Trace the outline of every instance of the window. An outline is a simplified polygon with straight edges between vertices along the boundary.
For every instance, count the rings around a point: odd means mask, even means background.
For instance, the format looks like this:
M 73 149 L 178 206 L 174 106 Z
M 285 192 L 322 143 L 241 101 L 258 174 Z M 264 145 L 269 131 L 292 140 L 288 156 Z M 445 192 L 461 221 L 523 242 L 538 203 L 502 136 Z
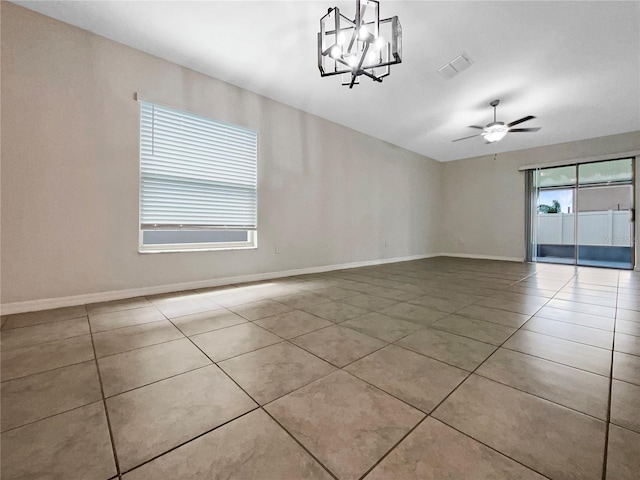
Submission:
M 257 132 L 242 127 L 221 123 L 189 113 L 140 100 L 140 252 L 146 252 L 249 248 L 256 247 L 257 211 Z

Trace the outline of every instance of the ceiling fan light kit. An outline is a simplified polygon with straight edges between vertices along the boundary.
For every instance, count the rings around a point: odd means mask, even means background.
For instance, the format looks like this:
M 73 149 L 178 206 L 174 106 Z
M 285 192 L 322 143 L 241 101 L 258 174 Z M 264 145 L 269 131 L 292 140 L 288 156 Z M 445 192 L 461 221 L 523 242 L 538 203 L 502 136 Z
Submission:
M 381 83 L 382 79 L 390 74 L 390 65 L 402 63 L 402 29 L 397 16 L 384 19 L 379 19 L 379 0 L 356 0 L 356 14 L 353 20 L 342 15 L 338 7 L 330 8 L 327 14 L 320 19 L 320 31 L 318 35 L 318 67 L 322 76 L 342 75 L 342 84 L 351 87 L 359 83 L 359 77 L 363 75 Z
M 456 142 L 462 140 L 479 136 L 483 136 L 486 143 L 495 143 L 501 140 L 509 133 L 531 133 L 539 131 L 542 127 L 524 128 L 511 128 L 516 125 L 537 118 L 533 116 L 527 116 L 514 121 L 508 124 L 502 122 L 498 122 L 496 118 L 496 109 L 501 100 L 494 100 L 490 102 L 490 106 L 494 108 L 494 121 L 483 127 L 473 125 L 468 128 L 482 129 L 482 133 L 452 140 L 452 142 Z

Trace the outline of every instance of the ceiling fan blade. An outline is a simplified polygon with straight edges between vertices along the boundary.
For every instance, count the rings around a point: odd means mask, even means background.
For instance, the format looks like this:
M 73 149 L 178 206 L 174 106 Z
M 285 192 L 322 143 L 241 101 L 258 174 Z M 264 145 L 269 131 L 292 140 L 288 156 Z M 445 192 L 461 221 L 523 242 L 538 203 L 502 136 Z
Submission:
M 468 128 L 472 128 L 484 130 L 484 127 L 474 125 L 470 125 L 469 127 L 468 125 Z
M 509 133 L 516 132 L 536 132 L 540 130 L 542 128 L 540 127 L 536 127 L 532 128 L 523 128 L 513 129 L 509 129 Z
M 483 135 L 481 134 L 475 134 L 477 135 L 473 135 L 452 140 L 452 142 L 456 142 L 462 140 L 479 136 Z
M 531 116 L 527 116 L 512 122 L 507 125 L 509 127 L 515 126 L 516 125 L 530 120 L 535 118 L 537 117 Z

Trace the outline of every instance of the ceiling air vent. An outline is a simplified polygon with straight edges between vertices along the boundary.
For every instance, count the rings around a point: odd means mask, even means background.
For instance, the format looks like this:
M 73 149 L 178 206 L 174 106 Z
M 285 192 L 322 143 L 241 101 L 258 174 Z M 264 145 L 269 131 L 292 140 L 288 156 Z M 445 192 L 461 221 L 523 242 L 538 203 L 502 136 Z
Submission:
M 473 63 L 469 57 L 464 53 L 462 53 L 437 69 L 438 73 L 444 78 L 448 80 L 452 78 L 464 70 L 470 67 Z

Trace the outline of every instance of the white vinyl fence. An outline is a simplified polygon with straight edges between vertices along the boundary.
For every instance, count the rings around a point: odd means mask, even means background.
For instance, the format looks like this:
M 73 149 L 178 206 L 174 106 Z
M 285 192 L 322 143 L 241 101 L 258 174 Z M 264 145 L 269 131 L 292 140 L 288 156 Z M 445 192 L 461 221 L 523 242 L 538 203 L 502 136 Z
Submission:
M 578 214 L 578 245 L 606 246 L 631 246 L 630 211 L 603 211 L 583 212 Z M 553 214 L 537 213 L 537 244 L 575 244 L 575 213 L 561 213 Z

